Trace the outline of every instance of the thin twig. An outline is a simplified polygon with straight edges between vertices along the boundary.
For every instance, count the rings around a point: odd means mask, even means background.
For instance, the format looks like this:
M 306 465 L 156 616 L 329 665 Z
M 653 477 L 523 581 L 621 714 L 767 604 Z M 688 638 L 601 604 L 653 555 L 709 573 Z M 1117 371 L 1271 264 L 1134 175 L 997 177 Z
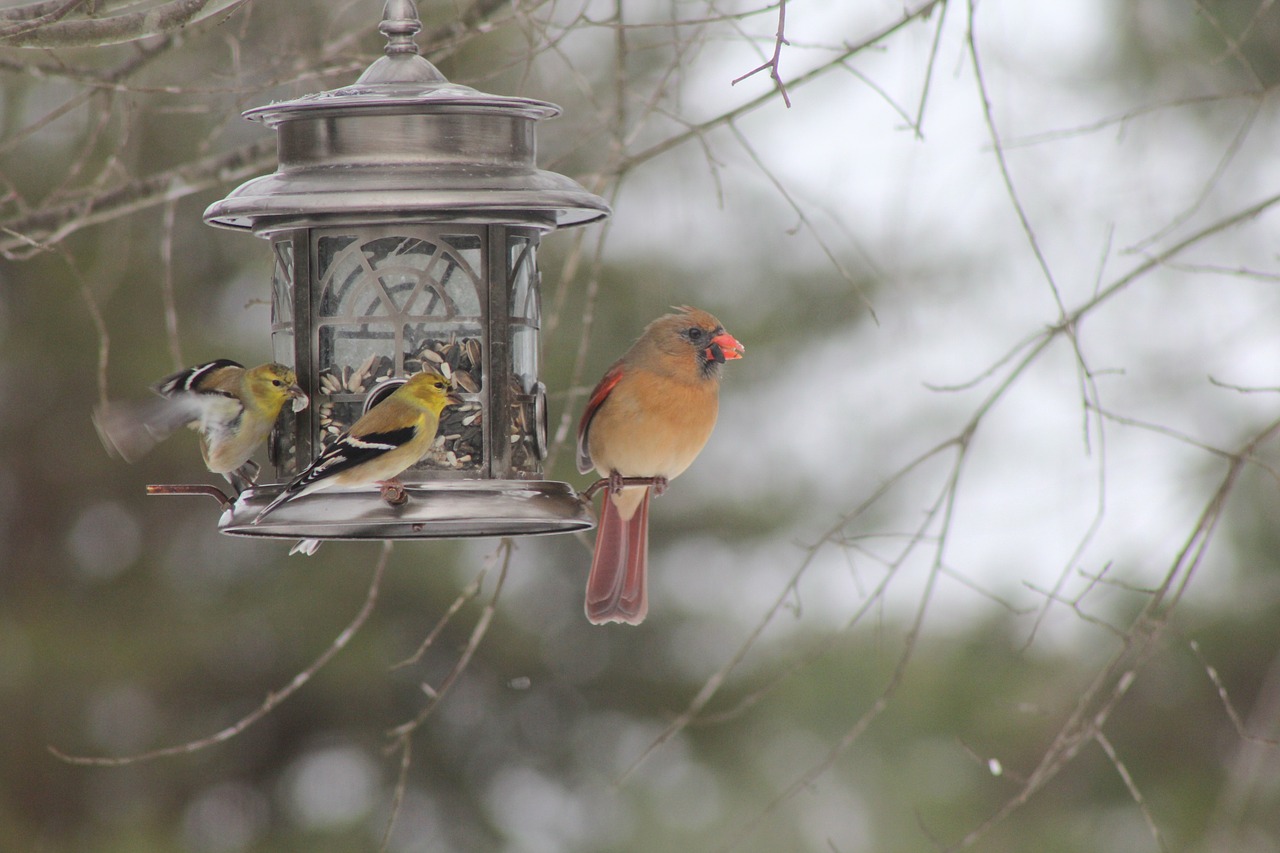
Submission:
M 468 586 L 462 590 L 412 655 L 394 664 L 390 667 L 393 671 L 398 669 L 417 664 L 433 644 L 452 618 L 464 605 L 475 598 L 479 593 L 487 570 L 482 569 Z
M 968 0 L 968 31 L 966 39 L 971 58 L 983 115 L 993 147 L 998 167 L 1008 195 L 1033 254 L 1049 286 L 1060 314 L 1065 316 L 1066 310 L 1059 287 L 1040 245 L 1039 240 L 1017 190 L 1009 169 L 999 132 L 996 126 L 979 52 L 976 31 L 976 0 Z
M 778 24 L 775 39 L 773 54 L 766 62 L 746 73 L 732 80 L 732 86 L 764 70 L 768 70 L 787 108 L 791 108 L 791 103 L 786 87 L 781 78 L 779 69 L 782 47 L 788 44 L 785 33 L 786 0 L 779 0 L 778 7 Z
M 873 321 L 878 325 L 879 321 L 873 304 L 853 275 L 848 271 L 809 219 L 803 208 L 792 196 L 785 186 L 765 164 L 734 122 L 730 122 L 728 127 L 750 158 L 780 193 L 812 236 L 824 254 L 841 276 L 853 289 L 858 298 L 866 308 Z
M 78 756 L 69 754 L 51 745 L 47 747 L 57 758 L 72 764 L 86 766 L 121 766 L 179 755 L 191 754 L 232 739 L 264 717 L 308 683 L 329 661 L 345 648 L 371 615 L 377 602 L 381 583 L 392 549 L 392 542 L 384 541 L 364 603 L 351 622 L 313 662 L 297 674 L 280 690 L 271 692 L 257 708 L 231 725 L 209 736 L 177 745 L 126 756 L 110 757 Z
M 1242 445 L 1231 461 L 1217 489 L 1208 500 L 1195 526 L 1148 602 L 1132 621 L 1125 635 L 1123 646 L 1099 672 L 1082 693 L 1073 711 L 1066 719 L 1035 769 L 1016 793 L 948 850 L 969 848 L 1042 789 L 1072 761 L 1083 745 L 1094 740 L 1095 734 L 1102 731 L 1111 713 L 1133 684 L 1138 671 L 1153 654 L 1164 627 L 1203 558 L 1221 517 L 1227 499 L 1244 469 L 1259 447 L 1280 432 L 1280 421 L 1275 421 Z
M 923 139 L 923 124 L 924 114 L 939 52 L 946 14 L 949 5 L 944 1 L 940 11 L 926 67 L 917 110 L 912 126 L 917 139 Z
M 1143 817 L 1154 840 L 1161 851 L 1168 850 L 1158 826 L 1140 790 L 1126 766 L 1119 757 L 1114 747 L 1103 732 L 1098 731 L 1094 733 L 1094 740 L 1098 743 L 1121 778 Z
M 162 270 L 161 281 L 161 294 L 165 320 L 166 335 L 172 362 L 175 370 L 182 369 L 185 364 L 182 354 L 180 333 L 178 323 L 178 315 L 174 290 L 173 235 L 175 224 L 177 200 L 172 198 L 163 207 L 159 250 Z
M 229 14 L 250 0 L 172 0 L 166 3 L 139 11 L 75 20 L 48 20 L 37 26 L 29 26 L 30 22 L 15 23 L 0 32 L 0 43 L 13 47 L 49 48 L 99 46 L 139 40 L 166 34 L 220 14 Z
M 400 770 L 393 797 L 393 806 L 384 831 L 380 850 L 386 850 L 407 788 L 409 771 L 412 759 L 412 738 L 440 704 L 465 671 L 488 631 L 496 610 L 497 603 L 504 585 L 514 547 L 513 539 L 505 538 L 500 541 L 492 559 L 501 565 L 493 593 L 478 617 L 466 644 L 458 659 L 438 687 L 423 685 L 429 701 L 413 719 L 392 729 L 388 734 L 391 739 L 388 749 L 401 751 Z
M 1191 639 L 1188 643 L 1191 650 L 1202 666 L 1207 676 L 1214 685 L 1225 712 L 1240 738 L 1247 741 L 1269 745 L 1280 745 L 1280 740 L 1250 734 L 1244 721 L 1235 707 L 1223 682 L 1216 668 L 1207 661 L 1197 641 Z

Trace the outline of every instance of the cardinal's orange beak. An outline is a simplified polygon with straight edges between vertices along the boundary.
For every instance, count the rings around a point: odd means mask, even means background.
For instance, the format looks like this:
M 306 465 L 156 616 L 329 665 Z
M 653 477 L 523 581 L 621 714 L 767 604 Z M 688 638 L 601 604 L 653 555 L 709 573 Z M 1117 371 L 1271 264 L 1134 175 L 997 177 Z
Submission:
M 742 358 L 745 347 L 735 338 L 727 332 L 723 332 L 711 339 L 712 346 L 708 348 L 708 358 L 720 362 Z

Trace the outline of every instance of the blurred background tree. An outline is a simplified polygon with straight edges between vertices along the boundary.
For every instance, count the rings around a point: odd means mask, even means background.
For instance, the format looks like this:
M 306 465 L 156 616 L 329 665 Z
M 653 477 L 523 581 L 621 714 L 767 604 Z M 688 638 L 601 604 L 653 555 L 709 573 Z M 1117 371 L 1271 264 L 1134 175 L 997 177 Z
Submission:
M 143 485 L 201 478 L 193 436 L 176 436 L 134 467 L 105 455 L 88 417 L 100 396 L 137 397 L 161 374 L 210 357 L 268 357 L 267 246 L 202 224 L 201 210 L 243 180 L 275 168 L 272 134 L 238 116 L 247 107 L 349 84 L 380 52 L 379 1 L 45 0 L 0 9 L 0 646 L 0 849 L 28 851 L 647 850 L 1275 850 L 1280 844 L 1280 591 L 1275 423 L 1280 304 L 1275 246 L 1278 15 L 1271 2 L 915 3 L 421 2 L 423 51 L 454 82 L 560 103 L 565 116 L 540 128 L 540 161 L 611 199 L 613 219 L 543 243 L 545 380 L 553 392 L 554 476 L 584 486 L 565 443 L 593 380 L 666 305 L 695 303 L 718 314 L 749 350 L 726 374 L 720 426 L 704 456 L 654 508 L 652 615 L 640 629 L 589 627 L 580 610 L 591 537 L 324 547 L 313 559 L 286 558 L 284 546 L 220 536 L 209 503 L 144 497 Z M 122 766 L 81 766 L 54 755 L 126 757 L 202 740 L 252 718 L 220 743 Z M 458 603 L 419 662 L 407 660 Z M 407 742 L 394 729 L 429 711 Z M 301 673 L 307 682 L 259 715 Z

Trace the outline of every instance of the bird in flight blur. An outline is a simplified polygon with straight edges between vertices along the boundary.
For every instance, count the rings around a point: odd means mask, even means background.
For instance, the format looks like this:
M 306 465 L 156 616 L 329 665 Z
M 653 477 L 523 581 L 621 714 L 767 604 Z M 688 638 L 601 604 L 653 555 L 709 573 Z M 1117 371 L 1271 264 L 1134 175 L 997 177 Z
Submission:
M 294 413 L 304 410 L 310 401 L 298 385 L 294 369 L 274 362 L 248 369 L 230 359 L 218 359 L 168 375 L 153 386 L 160 399 L 143 402 L 109 402 L 94 411 L 93 420 L 106 449 L 132 463 L 179 428 L 188 426 L 200 434 L 200 446 L 207 469 L 224 476 L 239 493 L 255 483 L 259 467 L 250 457 L 268 436 L 286 402 L 291 402 Z

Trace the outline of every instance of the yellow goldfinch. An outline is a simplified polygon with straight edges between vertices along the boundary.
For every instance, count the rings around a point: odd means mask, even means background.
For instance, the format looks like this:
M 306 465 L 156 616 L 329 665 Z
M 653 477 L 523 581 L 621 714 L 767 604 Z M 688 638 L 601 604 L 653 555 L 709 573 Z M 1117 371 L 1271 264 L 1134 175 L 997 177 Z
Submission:
M 293 412 L 303 411 L 309 402 L 292 369 L 274 362 L 248 369 L 229 359 L 219 359 L 172 374 L 152 386 L 162 399 L 145 403 L 110 403 L 97 409 L 92 418 L 107 449 L 132 463 L 177 429 L 187 426 L 199 433 L 202 453 L 209 471 L 224 475 L 237 491 L 242 491 L 254 482 L 259 466 L 250 459 L 257 447 L 265 441 L 286 402 L 291 400 Z
M 388 482 L 420 460 L 431 447 L 437 432 L 441 412 L 449 405 L 461 402 L 452 392 L 452 385 L 442 376 L 432 371 L 414 375 L 355 422 L 350 429 L 331 444 L 270 503 L 254 520 L 254 525 L 287 501 L 330 487 L 355 487 Z

